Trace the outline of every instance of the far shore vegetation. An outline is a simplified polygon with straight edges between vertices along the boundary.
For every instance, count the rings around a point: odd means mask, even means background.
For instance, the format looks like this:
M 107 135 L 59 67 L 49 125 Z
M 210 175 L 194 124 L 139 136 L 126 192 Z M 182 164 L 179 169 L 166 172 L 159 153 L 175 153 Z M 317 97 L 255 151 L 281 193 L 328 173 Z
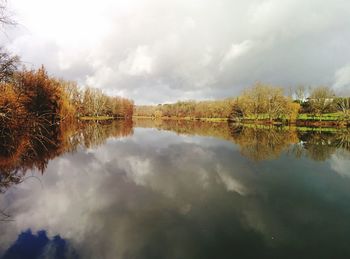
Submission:
M 134 117 L 143 118 L 152 118 L 188 120 L 221 121 L 228 121 L 246 123 L 287 125 L 312 126 L 349 126 L 350 120 L 350 97 L 345 97 L 337 96 L 332 89 L 324 86 L 309 88 L 302 86 L 297 86 L 292 94 L 285 95 L 283 87 L 276 87 L 258 82 L 251 87 L 244 90 L 238 97 L 221 100 L 207 101 L 181 101 L 171 104 L 162 104 L 151 106 L 135 106 Z

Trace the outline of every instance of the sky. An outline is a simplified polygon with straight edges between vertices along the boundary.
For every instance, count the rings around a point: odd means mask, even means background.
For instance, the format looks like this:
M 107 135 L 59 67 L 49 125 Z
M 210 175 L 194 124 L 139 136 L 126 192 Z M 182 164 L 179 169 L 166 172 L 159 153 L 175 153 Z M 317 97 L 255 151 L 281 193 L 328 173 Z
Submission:
M 258 81 L 284 87 L 288 90 L 300 84 L 308 86 L 325 85 L 334 88 L 338 94 L 350 94 L 350 1 L 345 0 L 188 0 L 46 0 L 8 0 L 8 10 L 17 22 L 17 26 L 4 28 L 0 40 L 0 44 L 13 53 L 19 55 L 27 67 L 36 68 L 44 64 L 50 74 L 64 79 L 77 81 L 82 87 L 88 86 L 100 88 L 107 94 L 124 96 L 135 100 L 136 104 L 154 104 L 193 99 L 212 99 L 229 97 L 237 95 L 245 88 Z

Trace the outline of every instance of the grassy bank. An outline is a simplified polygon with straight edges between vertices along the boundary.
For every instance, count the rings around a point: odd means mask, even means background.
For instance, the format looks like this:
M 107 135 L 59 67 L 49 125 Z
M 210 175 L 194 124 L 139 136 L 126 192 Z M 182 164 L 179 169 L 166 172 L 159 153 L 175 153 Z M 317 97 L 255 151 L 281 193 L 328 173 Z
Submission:
M 102 115 L 104 116 L 83 116 L 79 117 L 79 120 L 84 121 L 88 121 L 105 120 L 121 120 L 119 119 L 123 120 L 128 118 L 124 117 L 118 116 L 108 116 Z
M 299 114 L 298 118 L 297 119 L 302 121 L 306 120 L 307 121 L 345 121 L 346 119 L 343 113 L 339 113 L 328 113 L 319 115 L 305 114 Z
M 302 132 L 328 132 L 333 133 L 345 131 L 349 131 L 346 128 L 342 127 L 314 127 L 302 126 L 298 126 L 294 124 L 295 125 L 282 125 L 278 127 L 279 129 L 286 130 L 292 130 Z M 241 125 L 247 128 L 263 129 L 268 130 L 266 129 L 276 128 L 276 125 L 257 124 L 249 123 L 250 124 L 242 123 L 233 123 L 233 125 Z
M 87 121 L 96 120 L 112 120 L 116 118 L 117 117 L 109 116 L 81 116 L 83 117 L 79 117 L 79 120 Z

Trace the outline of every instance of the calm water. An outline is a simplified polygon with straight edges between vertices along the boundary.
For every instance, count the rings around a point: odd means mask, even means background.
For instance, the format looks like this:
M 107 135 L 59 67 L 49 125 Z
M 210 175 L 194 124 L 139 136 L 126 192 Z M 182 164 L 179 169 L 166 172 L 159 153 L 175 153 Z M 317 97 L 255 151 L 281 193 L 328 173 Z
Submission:
M 80 131 L 67 134 L 58 150 L 48 150 L 40 161 L 30 160 L 16 152 L 11 161 L 5 159 L 1 162 L 0 227 L 0 254 L 5 258 L 201 258 L 350 258 L 350 132 L 316 131 L 229 126 L 224 123 L 214 124 L 194 122 L 170 122 L 136 121 L 133 126 L 123 122 L 89 125 Z

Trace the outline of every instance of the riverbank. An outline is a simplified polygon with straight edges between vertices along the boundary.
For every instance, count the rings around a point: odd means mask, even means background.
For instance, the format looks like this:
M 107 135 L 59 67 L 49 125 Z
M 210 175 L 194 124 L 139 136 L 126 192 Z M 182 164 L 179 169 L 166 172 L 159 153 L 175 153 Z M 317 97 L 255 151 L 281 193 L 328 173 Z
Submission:
M 350 127 L 350 121 L 344 119 L 339 116 L 332 115 L 332 116 L 329 115 L 313 116 L 305 114 L 300 114 L 297 120 L 291 121 L 284 119 L 275 120 L 271 120 L 262 117 L 257 119 L 255 118 L 233 119 L 225 118 L 204 118 L 182 117 L 162 117 L 140 116 L 133 116 L 134 119 L 141 119 L 162 120 L 195 121 L 218 122 L 229 122 L 245 124 L 266 125 L 272 125 L 276 126 L 291 125 L 299 127 L 316 127 L 339 128 L 337 127 L 345 128 Z
M 95 121 L 108 120 L 112 120 L 127 119 L 124 117 L 108 116 L 83 116 L 78 118 L 80 119 L 78 120 L 85 121 Z

